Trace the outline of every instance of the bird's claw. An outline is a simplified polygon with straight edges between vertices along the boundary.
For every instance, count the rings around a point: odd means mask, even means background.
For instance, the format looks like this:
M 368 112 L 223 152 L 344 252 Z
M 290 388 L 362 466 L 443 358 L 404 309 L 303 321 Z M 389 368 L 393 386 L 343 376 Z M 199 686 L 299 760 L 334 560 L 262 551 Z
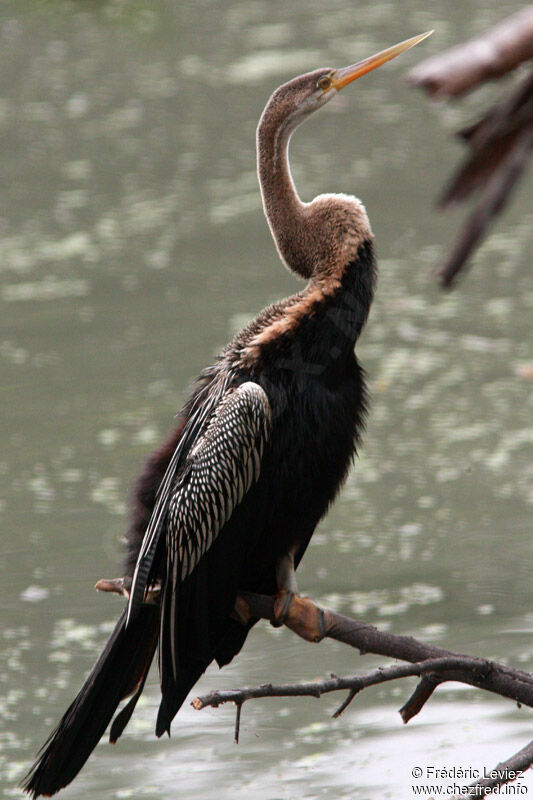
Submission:
M 129 600 L 132 582 L 132 578 L 128 576 L 124 577 L 111 579 L 100 579 L 95 585 L 95 589 L 99 591 L 118 594 L 123 596 Z M 143 603 L 151 605 L 158 605 L 160 601 L 161 589 L 161 584 L 155 583 L 146 590 Z
M 307 641 L 318 643 L 327 635 L 328 625 L 324 611 L 309 598 L 286 589 L 281 589 L 276 596 L 267 596 L 243 591 L 237 596 L 234 608 L 231 616 L 245 626 L 252 620 L 261 618 L 269 620 L 274 627 L 286 626 Z
M 270 621 L 273 627 L 280 627 L 284 625 L 287 619 L 293 600 L 296 596 L 296 592 L 287 589 L 283 589 L 275 596 L 274 600 L 273 613 Z
M 270 623 L 275 626 L 284 625 L 307 641 L 317 643 L 321 641 L 326 634 L 326 625 L 323 610 L 307 597 L 302 597 L 295 593 L 284 590 L 277 595 L 274 604 L 274 613 Z
M 101 579 L 96 583 L 94 588 L 98 591 L 113 593 L 119 594 L 129 599 L 131 585 L 132 581 L 130 577 L 120 577 L 122 578 L 108 579 Z
M 231 617 L 235 619 L 239 622 L 245 627 L 248 623 L 251 617 L 250 610 L 248 604 L 244 598 L 239 595 L 237 595 Z

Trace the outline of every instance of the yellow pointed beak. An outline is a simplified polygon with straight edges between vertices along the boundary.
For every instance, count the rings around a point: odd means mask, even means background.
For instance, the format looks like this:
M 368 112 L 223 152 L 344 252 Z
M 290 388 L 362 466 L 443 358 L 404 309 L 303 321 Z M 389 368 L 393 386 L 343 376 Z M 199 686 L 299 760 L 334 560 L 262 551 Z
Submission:
M 407 50 L 415 46 L 433 33 L 431 30 L 397 44 L 354 64 L 339 70 L 337 70 L 332 80 L 332 84 L 338 91 L 353 81 L 373 70 Z

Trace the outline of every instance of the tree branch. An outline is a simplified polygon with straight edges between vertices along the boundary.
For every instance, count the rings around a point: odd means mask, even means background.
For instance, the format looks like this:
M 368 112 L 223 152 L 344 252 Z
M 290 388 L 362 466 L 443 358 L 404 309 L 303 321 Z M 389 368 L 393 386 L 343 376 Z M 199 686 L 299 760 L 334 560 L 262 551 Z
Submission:
M 422 677 L 411 696 L 402 707 L 399 712 L 405 724 L 416 715 L 417 715 L 425 704 L 430 698 L 435 690 L 445 679 L 435 674 L 430 674 Z
M 443 286 L 450 287 L 456 276 L 486 232 L 492 219 L 503 210 L 526 165 L 533 146 L 533 119 L 524 129 L 518 132 L 509 151 L 501 161 L 497 169 L 494 169 L 483 188 L 480 201 L 467 219 L 461 232 L 446 259 L 437 272 Z
M 260 686 L 233 690 L 220 690 L 195 698 L 191 705 L 198 711 L 208 706 L 215 707 L 228 702 L 233 702 L 240 708 L 246 700 L 270 697 L 309 696 L 319 698 L 324 694 L 344 690 L 350 690 L 350 697 L 371 686 L 408 677 L 425 675 L 427 673 L 442 673 L 477 672 L 481 669 L 490 670 L 490 662 L 465 656 L 429 659 L 420 663 L 396 665 L 389 667 L 380 667 L 362 676 L 334 677 L 321 681 L 296 684 L 264 684 Z M 335 712 L 334 717 L 338 717 L 346 706 L 346 702 Z M 444 680 L 456 680 L 456 678 L 444 678 Z M 409 721 L 404 717 L 404 722 Z M 422 702 L 418 709 L 422 708 Z
M 469 786 L 471 796 L 482 797 L 488 794 L 493 794 L 492 789 L 498 787 L 515 780 L 519 779 L 524 772 L 531 768 L 533 764 L 533 741 L 518 752 L 505 761 L 501 762 L 489 772 L 489 777 L 481 779 L 475 782 Z M 465 797 L 465 793 L 451 798 L 451 800 L 460 800 Z
M 232 702 L 237 706 L 234 741 L 238 742 L 242 707 L 246 701 L 260 698 L 309 696 L 319 698 L 324 694 L 339 691 L 348 691 L 347 697 L 333 714 L 334 719 L 343 712 L 359 692 L 368 687 L 416 675 L 420 680 L 414 691 L 399 712 L 405 724 L 418 714 L 440 684 L 450 681 L 457 681 L 516 701 L 520 705 L 533 706 L 533 675 L 490 660 L 456 653 L 418 641 L 412 637 L 380 631 L 374 626 L 319 607 L 311 599 L 293 596 L 288 606 L 283 624 L 308 642 L 319 642 L 326 638 L 335 639 L 359 650 L 361 654 L 372 653 L 402 660 L 409 663 L 378 668 L 364 675 L 341 677 L 333 675 L 328 679 L 308 683 L 275 685 L 270 683 L 255 687 L 232 690 L 220 690 L 195 698 L 191 705 L 197 710 Z M 472 785 L 470 795 L 483 796 L 493 788 L 515 779 L 533 764 L 533 742 L 518 753 L 496 767 L 493 774 Z M 275 611 L 278 599 L 242 592 L 239 598 L 239 616 L 242 620 L 263 618 L 275 621 Z
M 519 64 L 533 58 L 533 8 L 528 6 L 516 14 L 502 21 L 482 34 L 442 53 L 422 61 L 409 74 L 409 82 L 425 89 L 431 94 L 438 96 L 446 95 L 453 96 L 461 95 L 486 81 L 498 78 L 515 69 Z
M 359 650 L 361 654 L 372 653 L 419 664 L 430 659 L 462 659 L 467 668 L 457 670 L 447 669 L 443 680 L 456 680 L 533 707 L 533 676 L 499 663 L 454 652 L 418 641 L 412 637 L 380 631 L 372 625 L 317 606 L 311 599 L 295 596 L 289 606 L 284 624 L 307 641 L 319 642 L 324 638 L 330 638 L 344 643 Z M 241 592 L 241 601 L 246 605 L 249 617 L 273 619 L 273 598 Z

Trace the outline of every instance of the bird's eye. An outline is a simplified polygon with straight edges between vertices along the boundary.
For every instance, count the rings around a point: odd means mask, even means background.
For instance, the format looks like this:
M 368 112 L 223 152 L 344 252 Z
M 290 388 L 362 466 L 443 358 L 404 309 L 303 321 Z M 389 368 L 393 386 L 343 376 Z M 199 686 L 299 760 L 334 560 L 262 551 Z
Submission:
M 331 77 L 326 75 L 320 77 L 317 82 L 317 88 L 321 89 L 321 90 L 325 91 L 331 87 Z

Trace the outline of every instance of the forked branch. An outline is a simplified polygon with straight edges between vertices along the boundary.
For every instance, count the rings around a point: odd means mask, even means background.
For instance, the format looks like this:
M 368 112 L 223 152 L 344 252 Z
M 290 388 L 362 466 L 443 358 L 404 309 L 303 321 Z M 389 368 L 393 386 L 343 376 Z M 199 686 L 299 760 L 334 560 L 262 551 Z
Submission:
M 371 625 L 319 607 L 310 598 L 292 597 L 283 623 L 307 641 L 318 642 L 325 638 L 331 638 L 349 645 L 359 650 L 361 654 L 372 653 L 410 662 L 376 669 L 363 675 L 340 677 L 333 675 L 326 680 L 295 684 L 268 684 L 244 689 L 215 691 L 196 698 L 191 705 L 198 710 L 232 702 L 238 707 L 234 741 L 238 741 L 242 706 L 246 701 L 259 698 L 312 696 L 318 698 L 333 691 L 347 691 L 348 695 L 332 716 L 339 716 L 359 692 L 368 687 L 416 675 L 420 680 L 409 698 L 399 711 L 404 724 L 418 714 L 440 684 L 450 681 L 460 682 L 511 699 L 521 705 L 533 707 L 533 675 L 487 659 L 456 653 L 421 642 L 411 637 L 383 632 Z M 495 767 L 495 775 L 475 784 L 471 794 L 481 797 L 492 788 L 510 781 L 533 764 L 533 742 L 510 759 Z M 273 598 L 243 593 L 239 602 L 240 616 L 244 613 L 251 618 L 274 619 L 275 604 Z

